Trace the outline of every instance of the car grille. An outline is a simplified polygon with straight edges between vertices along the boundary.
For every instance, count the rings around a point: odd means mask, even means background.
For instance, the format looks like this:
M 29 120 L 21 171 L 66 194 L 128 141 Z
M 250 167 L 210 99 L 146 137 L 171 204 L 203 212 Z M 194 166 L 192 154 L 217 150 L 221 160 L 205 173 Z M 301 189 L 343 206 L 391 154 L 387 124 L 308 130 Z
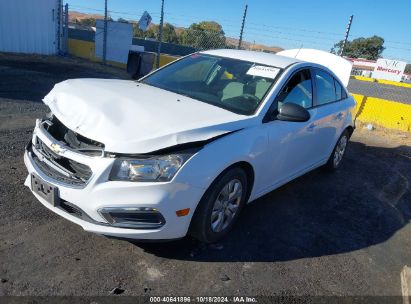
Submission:
M 65 201 L 61 201 L 60 204 L 60 208 L 67 212 L 68 213 L 72 215 L 80 218 L 84 215 L 82 210 L 76 206 Z
M 52 118 L 43 120 L 43 126 L 46 131 L 56 140 L 64 143 L 69 147 L 79 153 L 84 154 L 90 156 L 102 156 L 104 151 L 104 144 L 88 138 L 84 137 L 68 128 L 63 124 L 54 116 Z
M 94 224 L 105 225 L 105 223 L 98 222 L 94 220 L 85 212 L 77 206 L 69 202 L 63 200 L 59 200 L 61 201 L 57 207 L 70 215 Z
M 80 163 L 55 153 L 50 149 L 37 137 L 35 141 L 35 146 L 30 149 L 32 159 L 40 170 L 46 175 L 51 178 L 63 183 L 75 186 L 84 186 L 90 178 L 92 174 L 92 171 L 89 166 Z M 45 159 L 43 161 L 38 154 L 41 154 Z

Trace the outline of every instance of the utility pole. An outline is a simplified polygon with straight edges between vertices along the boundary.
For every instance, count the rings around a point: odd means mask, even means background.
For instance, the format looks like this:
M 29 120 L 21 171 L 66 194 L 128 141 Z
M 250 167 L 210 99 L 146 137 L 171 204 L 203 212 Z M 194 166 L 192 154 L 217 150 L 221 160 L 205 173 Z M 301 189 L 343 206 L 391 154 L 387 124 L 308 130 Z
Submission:
M 63 22 L 62 18 L 63 10 L 63 5 L 61 0 L 58 0 L 57 3 L 57 8 L 58 8 L 56 12 L 57 29 L 56 38 L 57 53 L 60 55 L 63 53 L 62 48 L 62 36 Z
M 162 40 L 163 32 L 163 28 L 164 10 L 164 0 L 162 0 L 161 5 L 161 12 L 159 30 L 158 43 L 157 58 L 156 63 L 156 67 L 159 68 L 160 64 L 160 57 Z
M 103 64 L 106 64 L 106 58 L 107 40 L 107 0 L 105 0 L 105 7 L 104 24 L 103 42 Z
M 346 31 L 345 36 L 342 47 L 341 46 L 340 54 L 338 55 L 343 56 L 345 46 L 347 42 L 351 26 L 354 15 L 351 15 L 349 19 L 348 25 Z
M 68 24 L 69 20 L 68 16 L 69 12 L 69 7 L 68 3 L 65 4 L 64 15 L 64 28 L 63 30 L 64 38 L 63 42 L 64 41 L 63 45 L 64 45 L 63 49 L 64 51 L 64 55 L 67 55 L 68 53 Z
M 248 5 L 246 5 L 245 8 L 242 20 L 242 22 L 240 34 L 238 46 L 238 49 L 241 49 L 242 40 L 243 36 L 243 32 L 245 23 L 245 21 L 247 13 Z

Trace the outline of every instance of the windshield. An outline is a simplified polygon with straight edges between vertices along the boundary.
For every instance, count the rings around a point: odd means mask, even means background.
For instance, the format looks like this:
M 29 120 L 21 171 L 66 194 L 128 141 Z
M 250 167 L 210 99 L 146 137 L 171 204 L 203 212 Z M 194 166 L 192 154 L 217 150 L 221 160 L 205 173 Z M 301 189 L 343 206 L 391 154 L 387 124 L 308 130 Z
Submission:
M 141 82 L 170 91 L 190 97 L 239 114 L 250 115 L 254 113 L 275 80 L 276 76 L 281 72 L 279 68 L 267 66 L 250 62 L 196 53 L 180 60 L 142 79 Z

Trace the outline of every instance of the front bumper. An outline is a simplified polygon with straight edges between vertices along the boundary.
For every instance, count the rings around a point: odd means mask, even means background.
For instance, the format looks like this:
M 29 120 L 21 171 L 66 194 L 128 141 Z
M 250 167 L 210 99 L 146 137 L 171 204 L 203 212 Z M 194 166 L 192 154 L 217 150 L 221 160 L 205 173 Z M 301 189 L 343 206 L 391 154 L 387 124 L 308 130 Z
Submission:
M 108 178 L 114 159 L 99 157 L 76 156 L 78 160 L 88 165 L 93 170 L 93 174 L 85 186 L 81 187 L 65 184 L 60 181 L 52 179 L 39 168 L 33 159 L 32 153 L 27 149 L 23 158 L 29 174 L 26 179 L 25 184 L 39 201 L 50 210 L 79 225 L 85 230 L 99 234 L 122 238 L 155 240 L 180 238 L 186 235 L 194 211 L 204 192 L 203 189 L 184 183 L 171 181 L 162 183 L 158 182 L 148 183 L 113 181 L 109 181 Z M 160 212 L 165 219 L 165 223 L 160 229 L 145 229 L 123 228 L 111 226 L 107 221 L 98 211 L 103 208 L 131 208 L 137 207 L 154 208 Z M 51 185 L 58 187 L 59 196 L 61 200 L 74 207 L 78 208 L 83 213 L 80 218 L 77 214 L 68 212 L 59 206 L 55 207 L 37 194 L 32 189 L 30 177 L 33 173 Z M 49 146 L 52 138 L 47 139 L 40 129 L 36 128 L 32 140 L 37 136 Z M 188 216 L 178 217 L 176 211 L 190 207 Z

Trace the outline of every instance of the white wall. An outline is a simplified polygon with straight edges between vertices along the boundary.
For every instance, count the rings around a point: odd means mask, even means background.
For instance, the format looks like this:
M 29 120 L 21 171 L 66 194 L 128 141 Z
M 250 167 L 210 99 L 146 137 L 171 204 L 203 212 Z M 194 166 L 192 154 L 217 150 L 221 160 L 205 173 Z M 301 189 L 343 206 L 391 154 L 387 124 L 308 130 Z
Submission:
M 58 7 L 58 0 L 0 0 L 0 52 L 7 52 L 49 54 L 55 54 L 57 51 L 57 33 L 58 23 L 57 19 Z
M 133 33 L 132 24 L 118 22 L 109 21 L 107 24 L 107 46 L 106 59 L 110 61 L 118 62 L 123 63 L 127 63 L 128 55 L 130 48 L 132 44 L 132 39 Z M 103 54 L 104 21 L 105 20 L 97 20 L 96 23 L 95 46 L 96 57 L 102 58 Z
M 372 77 L 377 79 L 381 79 L 395 81 L 400 82 L 402 78 L 406 66 L 406 62 L 394 60 L 390 60 L 382 58 L 378 59 L 374 70 L 372 74 Z

